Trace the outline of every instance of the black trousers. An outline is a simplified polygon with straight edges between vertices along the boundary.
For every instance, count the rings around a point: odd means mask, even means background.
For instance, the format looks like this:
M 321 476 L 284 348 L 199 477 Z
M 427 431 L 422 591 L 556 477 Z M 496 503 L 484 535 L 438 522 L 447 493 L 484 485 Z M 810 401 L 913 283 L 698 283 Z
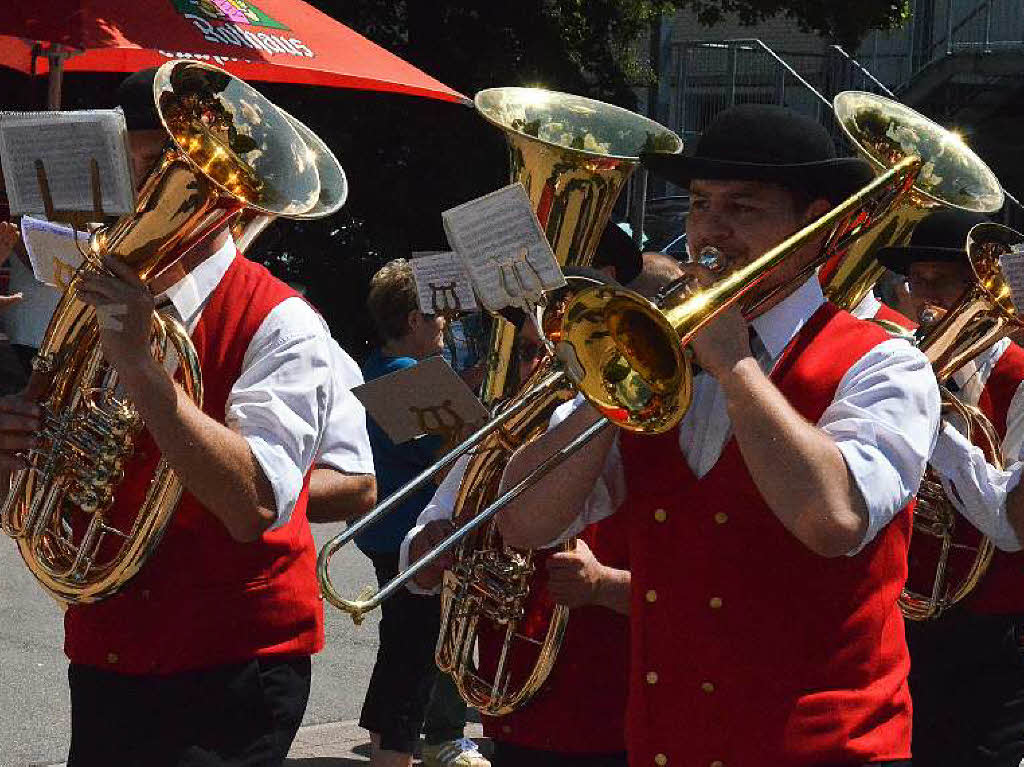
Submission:
M 467 708 L 445 675 L 439 673 L 434 658 L 440 620 L 440 597 L 417 595 L 403 589 L 382 604 L 378 650 L 359 721 L 359 726 L 381 736 L 381 749 L 413 754 L 422 729 L 428 742 L 434 744 L 463 737 Z M 379 585 L 383 585 L 398 572 L 398 553 L 370 553 Z
M 907 638 L 911 653 L 910 684 L 914 707 L 913 755 L 916 767 L 1018 767 L 1024 757 L 1024 664 L 1021 642 L 1023 619 L 1010 616 L 978 616 L 955 610 L 937 621 L 921 623 L 907 622 Z
M 129 676 L 76 665 L 69 666 L 72 713 L 72 735 L 67 767 L 279 767 L 283 763 L 304 714 L 310 687 L 311 662 L 309 656 L 289 659 L 259 660 L 207 670 L 166 676 Z

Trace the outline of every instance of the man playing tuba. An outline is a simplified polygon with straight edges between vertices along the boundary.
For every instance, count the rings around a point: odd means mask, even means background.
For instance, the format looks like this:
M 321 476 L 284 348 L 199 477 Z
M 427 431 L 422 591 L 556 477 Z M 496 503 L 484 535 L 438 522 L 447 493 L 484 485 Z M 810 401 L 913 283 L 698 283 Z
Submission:
M 897 599 L 904 581 L 911 518 L 906 509 L 921 479 L 938 424 L 939 398 L 932 370 L 921 352 L 825 302 L 816 278 L 794 281 L 821 245 L 811 242 L 751 290 L 754 301 L 778 289 L 762 314 L 748 319 L 734 306 L 697 333 L 693 348 L 702 371 L 694 379 L 693 403 L 680 426 L 657 437 L 606 430 L 497 517 L 506 542 L 519 546 L 540 545 L 620 510 L 628 515 L 632 579 L 630 684 L 627 741 L 631 765 L 790 765 L 909 763 L 911 722 L 907 651 Z M 777 107 L 744 104 L 721 113 L 703 134 L 693 156 L 646 156 L 650 170 L 689 188 L 692 202 L 686 228 L 691 255 L 712 254 L 723 272 L 748 263 L 827 211 L 869 178 L 860 160 L 837 158 L 829 134 L 816 122 Z M 504 474 L 509 487 L 600 418 L 592 408 L 584 407 L 515 456 Z M 691 263 L 686 272 L 703 285 L 716 278 L 708 269 Z
M 366 434 L 343 437 L 327 429 L 333 402 L 344 402 L 336 349 L 322 320 L 294 291 L 239 254 L 226 225 L 189 250 L 175 276 L 144 285 L 133 270 L 111 257 L 104 262 L 112 274 L 89 273 L 78 297 L 95 307 L 103 356 L 117 371 L 120 384 L 144 420 L 148 434 L 127 464 L 111 516 L 141 500 L 161 455 L 179 475 L 186 491 L 165 534 L 144 568 L 116 594 L 94 604 L 70 605 L 65 614 L 65 651 L 68 656 L 72 720 L 69 765 L 281 765 L 301 721 L 310 689 L 310 656 L 324 645 L 323 618 L 314 566 L 316 553 L 306 518 L 311 469 L 317 457 L 323 464 L 352 470 L 346 481 L 321 483 L 320 492 L 364 506 L 373 502 L 372 464 L 361 454 Z M 206 388 L 202 409 L 194 404 L 150 351 L 151 317 L 156 306 L 176 316 L 187 327 L 196 348 Z M 127 118 L 134 173 L 141 178 L 160 154 L 168 138 L 153 104 L 154 69 L 129 76 L 117 93 Z M 0 405 L 3 464 L 16 467 L 39 426 L 39 407 L 23 397 L 10 397 Z
M 1017 489 L 1022 465 L 1019 461 L 1024 440 L 1024 350 L 1004 337 L 954 373 L 946 386 L 964 404 L 978 407 L 991 422 L 1001 443 L 1001 455 L 1010 466 L 1005 472 L 989 464 L 981 449 L 976 447 L 949 422 L 943 422 L 930 463 L 950 491 L 945 496 L 977 528 L 991 539 L 998 550 L 975 591 L 935 621 L 907 622 L 907 637 L 912 659 L 910 681 L 914 702 L 914 754 L 917 767 L 953 767 L 986 764 L 1017 767 L 1024 755 L 1019 698 L 1024 686 L 1024 621 L 1024 589 L 1020 584 L 1021 534 L 1024 530 L 1024 495 Z M 935 324 L 956 304 L 975 279 L 966 251 L 968 232 L 986 218 L 960 209 L 940 209 L 919 224 L 908 246 L 882 249 L 877 256 L 882 264 L 907 278 L 913 307 L 924 331 Z

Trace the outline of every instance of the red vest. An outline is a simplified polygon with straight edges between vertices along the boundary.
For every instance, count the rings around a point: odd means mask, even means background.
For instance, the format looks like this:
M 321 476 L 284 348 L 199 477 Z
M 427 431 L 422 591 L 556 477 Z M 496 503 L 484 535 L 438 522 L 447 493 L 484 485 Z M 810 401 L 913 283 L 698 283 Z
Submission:
M 689 765 L 839 765 L 910 757 L 911 703 L 907 683 L 909 661 L 897 599 L 906 576 L 911 518 L 906 509 L 855 557 L 824 558 L 814 554 L 787 531 L 764 502 L 746 468 L 735 440 L 730 439 L 716 465 L 702 479 L 695 478 L 679 448 L 677 430 L 658 436 L 621 435 L 621 445 L 630 501 L 630 541 L 632 580 L 630 693 L 627 736 L 631 764 L 644 767 L 658 763 Z M 770 378 L 788 400 L 808 420 L 816 423 L 832 400 L 845 372 L 870 349 L 889 338 L 885 331 L 826 304 L 818 310 L 790 344 Z
M 522 747 L 573 755 L 619 753 L 625 751 L 624 724 L 627 691 L 629 618 L 602 607 L 588 606 L 572 609 L 557 660 L 544 686 L 524 708 L 502 717 L 482 717 L 485 736 Z M 627 513 L 619 513 L 585 529 L 580 537 L 587 543 L 600 563 L 619 569 L 628 569 Z M 537 569 L 532 589 L 545 593 L 547 555 L 536 551 L 534 561 Z M 495 656 L 499 647 L 493 635 L 481 635 L 480 658 Z M 543 609 L 547 615 L 548 605 L 545 597 Z
M 65 614 L 65 652 L 72 662 L 127 674 L 164 674 L 207 668 L 261 656 L 313 654 L 323 646 L 323 616 L 315 570 L 316 551 L 306 517 L 308 474 L 288 525 L 264 534 L 258 542 L 240 543 L 231 538 L 223 524 L 186 491 L 162 540 L 138 575 L 119 594 L 95 604 L 69 607 Z M 207 304 L 192 337 L 204 376 L 204 413 L 223 424 L 228 396 L 242 369 L 243 357 L 253 336 L 273 308 L 296 293 L 270 275 L 267 270 L 237 255 Z M 111 518 L 116 521 L 138 509 L 160 455 L 148 433 L 143 435 L 118 490 Z
M 965 604 L 970 611 L 985 614 L 1024 614 L 1024 552 L 1009 553 L 997 551 L 987 572 Z M 1024 349 L 1012 342 L 994 366 L 982 391 L 978 406 L 992 422 L 1001 440 L 1006 436 L 1008 411 L 1012 398 L 1024 380 Z M 1017 456 L 1008 456 L 1009 461 L 1015 460 Z
M 917 326 L 914 322 L 900 313 L 883 303 L 881 303 L 873 318 L 874 319 L 889 321 L 894 323 L 908 330 L 916 330 Z

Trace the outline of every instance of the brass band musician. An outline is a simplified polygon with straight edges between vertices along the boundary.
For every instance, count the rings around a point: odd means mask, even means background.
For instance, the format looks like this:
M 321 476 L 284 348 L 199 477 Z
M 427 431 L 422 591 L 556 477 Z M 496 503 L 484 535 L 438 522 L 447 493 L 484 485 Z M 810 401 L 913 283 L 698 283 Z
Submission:
M 949 421 L 943 421 L 930 463 L 951 490 L 946 495 L 967 520 L 993 541 L 997 550 L 989 568 L 974 591 L 959 604 L 935 620 L 906 623 L 912 661 L 910 681 L 914 704 L 915 764 L 927 766 L 1006 765 L 1016 767 L 1024 756 L 1024 716 L 1020 709 L 1020 694 L 1024 687 L 1024 586 L 1020 579 L 1023 495 L 1018 489 L 1021 467 L 1020 458 L 1024 435 L 1024 349 L 1004 338 L 956 371 L 946 385 L 962 403 L 979 407 L 995 428 L 1007 470 L 998 469 Z M 882 249 L 877 256 L 886 267 L 907 278 L 913 309 L 924 331 L 933 326 L 956 304 L 975 278 L 965 248 L 971 228 L 987 220 L 981 215 L 956 209 L 941 209 L 919 223 L 908 246 Z
M 511 545 L 539 545 L 619 511 L 628 517 L 632 576 L 630 685 L 627 744 L 631 764 L 782 765 L 909 764 L 911 711 L 907 680 L 909 662 L 897 600 L 905 577 L 910 518 L 906 508 L 921 479 L 938 424 L 939 395 L 927 358 L 910 345 L 825 303 L 816 277 L 795 285 L 791 279 L 816 253 L 816 242 L 799 250 L 753 289 L 753 299 L 781 287 L 764 313 L 749 320 L 734 306 L 698 333 L 692 347 L 703 372 L 695 376 L 693 403 L 679 427 L 657 437 L 606 430 L 497 517 L 502 534 Z M 744 104 L 721 113 L 701 137 L 694 156 L 646 156 L 649 170 L 691 190 L 687 235 L 691 256 L 713 253 L 726 272 L 748 262 L 821 215 L 865 181 L 866 169 L 859 160 L 837 158 L 829 133 L 813 121 L 778 107 Z M 584 407 L 515 456 L 504 476 L 509 487 L 599 418 L 593 408 Z M 692 263 L 685 270 L 701 283 L 715 279 L 707 269 Z

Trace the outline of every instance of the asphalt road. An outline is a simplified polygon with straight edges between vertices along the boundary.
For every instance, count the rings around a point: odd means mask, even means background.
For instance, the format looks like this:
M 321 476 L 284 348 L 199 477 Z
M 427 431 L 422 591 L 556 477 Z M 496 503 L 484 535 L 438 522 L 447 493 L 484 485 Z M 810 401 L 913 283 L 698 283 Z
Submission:
M 63 636 L 60 609 L 38 586 L 21 560 L 15 544 L 0 533 L 0 715 L 0 767 L 27 767 L 65 761 L 69 739 L 69 707 L 66 678 L 67 663 L 61 649 Z M 376 616 L 371 616 L 358 628 L 347 616 L 325 604 L 327 641 L 326 649 L 313 660 L 312 692 L 303 724 L 318 724 L 357 719 L 376 651 Z M 353 548 L 336 555 L 332 569 L 336 584 L 348 586 L 343 592 L 355 595 L 362 586 L 375 583 L 370 561 Z M 341 528 L 335 525 L 315 525 L 314 532 L 318 547 Z

